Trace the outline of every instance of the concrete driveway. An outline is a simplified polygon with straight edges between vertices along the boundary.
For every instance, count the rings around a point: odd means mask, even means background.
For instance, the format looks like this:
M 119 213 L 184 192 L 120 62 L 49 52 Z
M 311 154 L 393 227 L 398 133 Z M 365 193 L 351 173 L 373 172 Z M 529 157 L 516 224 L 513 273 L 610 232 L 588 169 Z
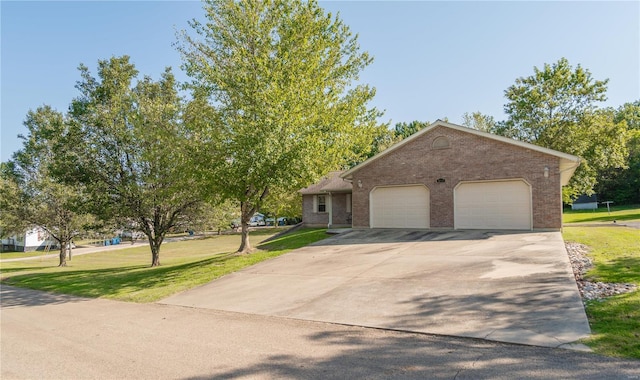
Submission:
M 389 230 L 362 230 L 344 233 L 227 276 L 203 286 L 165 299 L 160 303 L 185 306 L 415 332 L 478 338 L 497 341 L 551 347 L 577 347 L 569 344 L 591 334 L 560 232 L 530 233 L 510 233 L 479 231 L 456 231 L 448 232 Z

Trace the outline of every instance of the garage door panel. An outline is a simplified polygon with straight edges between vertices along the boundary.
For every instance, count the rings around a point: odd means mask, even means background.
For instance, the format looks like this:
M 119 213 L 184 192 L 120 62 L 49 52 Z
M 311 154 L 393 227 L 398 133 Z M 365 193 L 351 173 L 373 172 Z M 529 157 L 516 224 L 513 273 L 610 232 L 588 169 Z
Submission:
M 520 179 L 511 181 L 479 182 L 462 183 L 455 189 L 455 229 L 506 229 L 527 230 L 531 229 L 531 194 L 529 185 Z
M 370 224 L 372 228 L 429 228 L 429 190 L 425 186 L 419 185 L 413 186 L 399 186 L 381 187 L 375 188 L 370 194 L 371 210 Z

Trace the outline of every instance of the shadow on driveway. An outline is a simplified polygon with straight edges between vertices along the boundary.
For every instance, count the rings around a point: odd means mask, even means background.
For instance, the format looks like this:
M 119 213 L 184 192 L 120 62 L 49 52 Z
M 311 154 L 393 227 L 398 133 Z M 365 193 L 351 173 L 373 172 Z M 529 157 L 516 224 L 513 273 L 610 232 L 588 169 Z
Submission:
M 403 379 L 533 379 L 558 378 L 591 380 L 610 379 L 635 379 L 640 373 L 638 362 L 607 358 L 565 350 L 552 350 L 536 347 L 517 347 L 509 345 L 451 338 L 446 339 L 409 334 L 399 335 L 389 333 L 386 337 L 378 338 L 374 342 L 359 335 L 340 332 L 319 332 L 308 337 L 310 350 L 317 345 L 337 347 L 340 354 L 324 358 L 305 358 L 305 352 L 295 355 L 276 354 L 269 356 L 260 363 L 219 373 L 187 378 L 193 380 L 210 379 L 261 378 L 320 379 L 332 378 Z
M 0 285 L 0 304 L 2 308 L 25 307 L 50 305 L 61 304 L 72 302 L 75 303 L 89 301 L 89 299 L 85 299 L 73 296 L 40 291 L 36 291 L 9 286 L 2 284 L 4 285 Z
M 316 243 L 224 277 L 201 287 L 164 299 L 161 303 L 194 307 L 423 333 L 480 338 L 505 342 L 552 347 L 567 345 L 589 335 L 590 329 L 560 232 L 517 232 L 507 233 L 487 231 L 355 230 Z

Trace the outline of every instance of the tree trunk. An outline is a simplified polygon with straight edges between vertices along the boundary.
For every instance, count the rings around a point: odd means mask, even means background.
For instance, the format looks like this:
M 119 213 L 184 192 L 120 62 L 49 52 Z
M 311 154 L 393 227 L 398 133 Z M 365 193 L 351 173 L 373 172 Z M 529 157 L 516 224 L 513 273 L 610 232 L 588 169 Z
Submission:
M 59 264 L 58 267 L 66 267 L 67 265 L 66 259 L 67 255 L 67 251 L 66 244 L 67 243 L 59 242 L 60 246 L 59 260 Z
M 150 239 L 149 242 L 152 254 L 152 260 L 151 267 L 153 267 L 160 266 L 159 256 L 160 252 L 160 244 L 157 244 L 156 240 Z
M 251 245 L 249 239 L 249 232 L 248 225 L 247 221 L 243 220 L 241 222 L 241 244 L 238 253 L 250 253 L 251 251 Z

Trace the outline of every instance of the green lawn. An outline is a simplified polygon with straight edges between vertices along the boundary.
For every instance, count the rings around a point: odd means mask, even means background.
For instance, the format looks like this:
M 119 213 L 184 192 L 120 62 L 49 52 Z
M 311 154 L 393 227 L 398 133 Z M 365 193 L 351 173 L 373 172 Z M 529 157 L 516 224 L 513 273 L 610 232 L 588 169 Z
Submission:
M 565 210 L 563 216 L 563 223 L 601 222 L 611 222 L 614 220 L 619 221 L 640 220 L 640 205 L 632 205 L 630 206 L 627 205 L 623 206 L 612 206 L 610 214 L 605 207 L 600 206 L 597 210 Z
M 41 251 L 19 252 L 4 252 L 0 253 L 0 259 L 8 259 L 28 257 L 32 257 L 43 256 L 45 255 L 59 253 L 59 251 L 56 247 L 56 249 L 51 250 L 48 252 Z
M 247 255 L 237 255 L 233 254 L 240 244 L 240 235 L 223 235 L 205 239 L 168 243 L 162 246 L 160 257 L 161 267 L 150 268 L 151 254 L 147 246 L 76 256 L 68 264 L 67 268 L 57 268 L 58 258 L 1 263 L 0 274 L 3 283 L 16 286 L 88 297 L 99 297 L 136 302 L 152 302 L 208 282 L 214 279 L 267 259 L 281 255 L 293 249 L 304 246 L 327 237 L 325 229 L 301 229 L 265 244 L 259 244 L 257 252 Z M 269 229 L 251 234 L 252 244 L 257 244 L 274 235 L 276 230 Z
M 564 228 L 563 235 L 565 240 L 585 244 L 591 248 L 590 254 L 595 266 L 587 273 L 587 278 L 593 281 L 599 281 L 617 283 L 634 283 L 640 286 L 640 230 L 623 227 L 582 227 L 578 225 Z M 606 355 L 640 359 L 640 290 L 608 298 L 601 301 L 587 301 L 586 310 L 592 330 L 592 336 L 585 341 L 595 352 Z M 627 210 L 630 215 L 637 214 L 640 210 Z

